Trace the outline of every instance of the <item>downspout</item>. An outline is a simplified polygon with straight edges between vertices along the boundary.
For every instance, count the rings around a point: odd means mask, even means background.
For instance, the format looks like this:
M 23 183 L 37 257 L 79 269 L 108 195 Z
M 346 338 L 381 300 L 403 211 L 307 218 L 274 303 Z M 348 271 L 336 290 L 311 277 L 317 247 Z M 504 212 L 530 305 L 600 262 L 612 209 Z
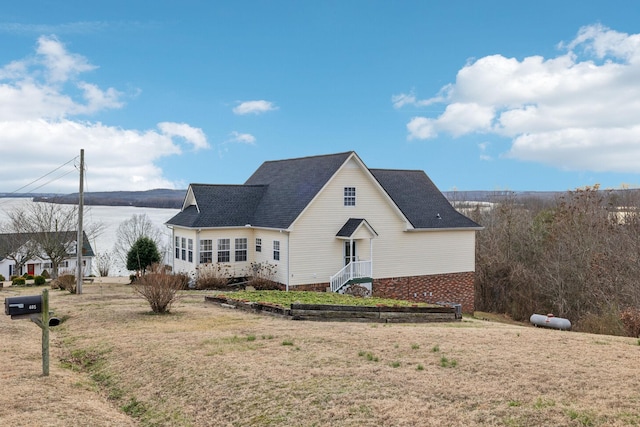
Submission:
M 287 293 L 289 290 L 290 270 L 290 249 L 289 242 L 290 234 L 291 233 L 287 232 L 287 272 L 286 289 Z

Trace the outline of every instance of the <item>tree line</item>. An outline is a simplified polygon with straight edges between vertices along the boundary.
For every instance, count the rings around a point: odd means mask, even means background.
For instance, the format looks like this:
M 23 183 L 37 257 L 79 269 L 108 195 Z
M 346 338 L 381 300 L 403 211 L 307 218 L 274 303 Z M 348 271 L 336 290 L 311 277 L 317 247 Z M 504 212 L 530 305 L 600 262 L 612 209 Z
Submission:
M 499 193 L 490 204 L 467 204 L 463 212 L 485 228 L 477 234 L 476 267 L 476 310 L 506 314 L 517 320 L 528 320 L 532 313 L 552 313 L 556 316 L 570 318 L 576 330 L 622 335 L 637 335 L 640 309 L 640 192 L 635 190 L 621 191 L 604 191 L 595 186 L 567 192 L 555 198 L 518 197 L 515 193 Z

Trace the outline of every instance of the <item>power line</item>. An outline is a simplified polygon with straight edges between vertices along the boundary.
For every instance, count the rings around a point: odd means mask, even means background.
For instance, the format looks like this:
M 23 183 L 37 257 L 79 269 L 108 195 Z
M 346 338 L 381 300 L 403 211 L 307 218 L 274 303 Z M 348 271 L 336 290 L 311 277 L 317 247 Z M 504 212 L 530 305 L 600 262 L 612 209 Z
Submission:
M 61 165 L 49 172 L 45 174 L 33 181 L 7 194 L 13 194 L 17 193 L 21 190 L 32 185 L 57 171 L 63 167 L 76 160 L 79 157 L 77 156 Z M 49 183 L 50 183 L 67 175 L 69 172 L 63 175 L 37 187 L 35 189 L 25 192 L 27 193 L 31 193 L 35 190 L 40 188 Z

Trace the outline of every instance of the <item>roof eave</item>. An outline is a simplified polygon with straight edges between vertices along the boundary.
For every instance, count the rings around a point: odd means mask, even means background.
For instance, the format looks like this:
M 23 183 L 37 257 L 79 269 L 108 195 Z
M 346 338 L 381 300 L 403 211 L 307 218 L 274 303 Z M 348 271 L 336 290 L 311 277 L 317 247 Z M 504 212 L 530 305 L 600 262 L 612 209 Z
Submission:
M 436 228 L 435 227 L 431 228 L 418 228 L 408 229 L 404 231 L 411 232 L 416 232 L 425 231 L 429 232 L 444 231 L 479 231 L 484 230 L 484 227 L 440 227 Z

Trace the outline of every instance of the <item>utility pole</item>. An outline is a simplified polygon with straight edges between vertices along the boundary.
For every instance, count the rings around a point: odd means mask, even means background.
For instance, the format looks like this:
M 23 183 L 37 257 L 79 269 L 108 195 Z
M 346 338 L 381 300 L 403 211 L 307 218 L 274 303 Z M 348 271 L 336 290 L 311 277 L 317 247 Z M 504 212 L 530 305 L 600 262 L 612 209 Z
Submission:
M 82 252 L 84 240 L 83 237 L 83 214 L 84 196 L 83 192 L 84 168 L 84 149 L 81 149 L 80 154 L 80 168 L 79 191 L 78 216 L 77 241 L 76 251 L 77 253 L 76 282 L 76 294 L 82 294 L 83 273 L 82 268 Z

